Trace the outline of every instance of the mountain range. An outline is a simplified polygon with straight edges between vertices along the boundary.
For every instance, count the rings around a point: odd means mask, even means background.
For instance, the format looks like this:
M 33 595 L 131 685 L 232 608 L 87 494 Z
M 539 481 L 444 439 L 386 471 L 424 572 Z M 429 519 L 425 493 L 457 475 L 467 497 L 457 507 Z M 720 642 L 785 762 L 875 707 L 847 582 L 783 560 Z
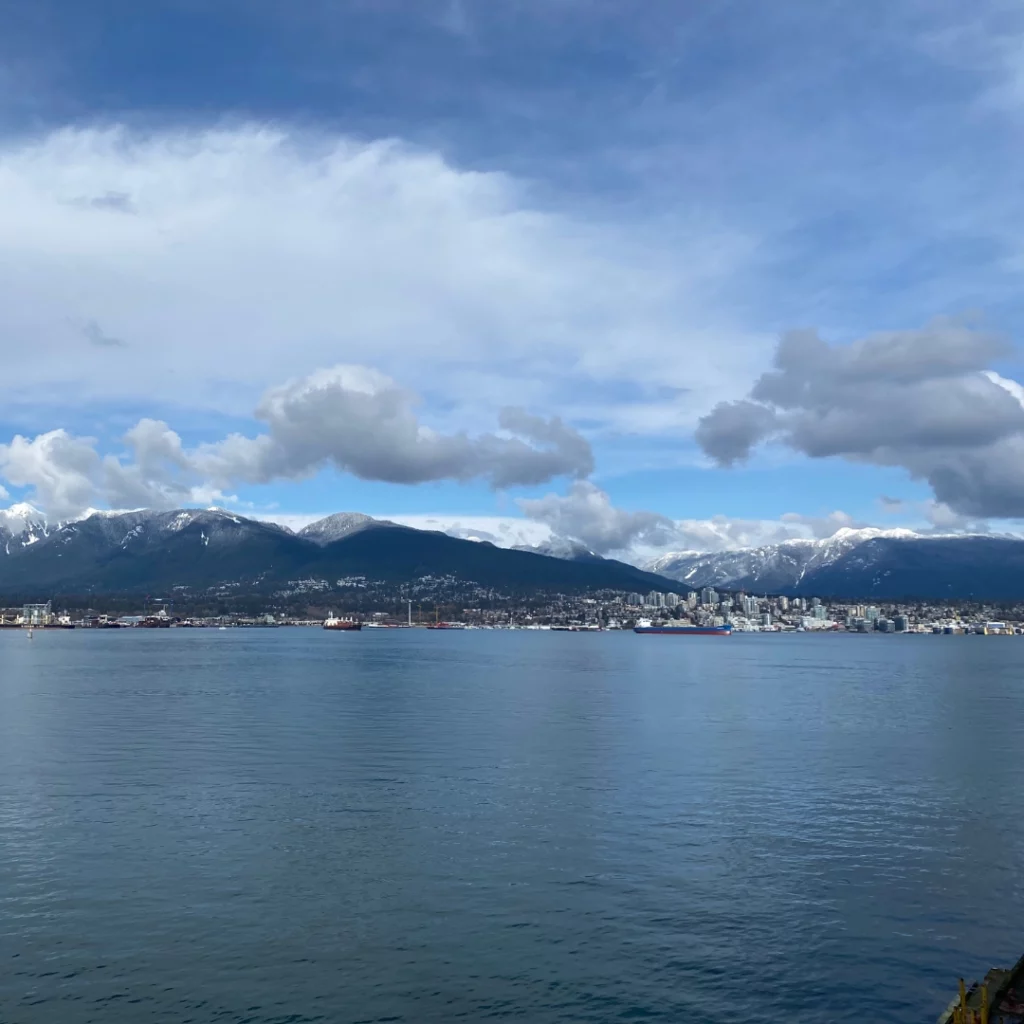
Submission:
M 650 571 L 675 579 L 691 590 L 708 586 L 757 594 L 831 597 L 840 599 L 897 600 L 906 598 L 1010 601 L 1024 599 L 1024 540 L 1012 537 L 985 535 L 926 535 L 907 530 L 843 529 L 823 540 L 795 539 L 760 547 L 711 553 L 688 551 L 665 554 L 644 565 Z
M 539 549 L 509 548 L 401 525 L 357 513 L 336 513 L 295 531 L 219 509 L 140 510 L 123 512 L 93 511 L 77 520 L 52 524 L 33 506 L 22 503 L 0 511 L 0 594 L 26 596 L 66 593 L 124 594 L 189 589 L 276 592 L 303 581 L 334 587 L 343 579 L 362 577 L 387 584 L 448 578 L 512 592 L 681 591 L 712 586 L 723 590 L 843 599 L 1024 600 L 1024 539 L 987 535 L 922 535 L 908 530 L 842 529 L 824 540 L 794 539 L 760 547 L 716 552 L 681 551 L 659 556 L 641 568 L 597 555 L 577 542 L 555 537 Z
M 0 513 L 0 594 L 15 595 L 152 593 L 182 588 L 195 591 L 227 587 L 242 591 L 277 591 L 312 581 L 332 587 L 356 577 L 396 584 L 429 578 L 448 578 L 514 593 L 671 589 L 671 581 L 628 564 L 595 556 L 562 559 L 535 552 L 500 548 L 490 543 L 460 539 L 439 532 L 414 529 L 355 513 L 339 513 L 309 525 L 299 532 L 218 509 L 159 511 L 94 512 L 74 521 L 51 524 L 32 506 L 21 504 Z

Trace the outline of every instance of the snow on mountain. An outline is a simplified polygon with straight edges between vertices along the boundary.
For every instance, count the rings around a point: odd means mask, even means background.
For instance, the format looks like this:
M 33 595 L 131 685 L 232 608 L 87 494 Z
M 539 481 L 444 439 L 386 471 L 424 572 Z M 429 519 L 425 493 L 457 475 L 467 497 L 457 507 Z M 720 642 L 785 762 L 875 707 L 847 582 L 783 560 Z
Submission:
M 298 532 L 299 536 L 323 545 L 339 540 L 372 525 L 393 525 L 388 521 L 375 519 L 365 514 L 354 512 L 342 512 L 333 514 L 309 524 Z
M 739 581 L 764 583 L 764 589 L 783 589 L 795 587 L 811 572 L 835 562 L 863 543 L 880 538 L 908 540 L 917 538 L 921 535 L 908 529 L 851 528 L 843 527 L 830 537 L 819 539 L 794 538 L 774 544 L 754 548 L 709 552 L 684 551 L 667 553 L 648 562 L 643 568 L 695 586 L 728 586 Z
M 1019 537 L 978 534 L 922 534 L 908 529 L 842 528 L 830 537 L 819 539 L 794 539 L 755 548 L 706 553 L 689 551 L 664 554 L 643 566 L 648 570 L 677 580 L 691 588 L 711 586 L 762 593 L 812 594 L 861 597 L 875 595 L 935 595 L 944 591 L 967 594 L 977 587 L 981 593 L 1012 590 L 1001 577 L 1011 562 L 1019 558 L 1024 545 Z
M 241 536 L 266 531 L 290 533 L 286 528 L 272 523 L 260 523 L 219 508 L 164 511 L 148 509 L 122 510 L 105 510 L 89 509 L 73 519 L 48 523 L 44 513 L 25 503 L 0 511 L 0 553 L 10 555 L 31 545 L 66 547 L 70 544 L 80 544 L 87 539 L 95 550 L 136 547 L 141 544 L 159 544 L 162 537 L 181 532 L 198 524 L 202 546 L 207 546 L 212 542 L 237 544 Z
M 647 589 L 664 581 L 627 565 L 600 560 L 533 558 L 486 543 L 473 543 L 443 535 L 440 531 L 408 529 L 353 513 L 330 517 L 310 534 L 338 540 L 328 545 L 279 526 L 214 508 L 96 514 L 48 527 L 35 541 L 22 543 L 8 536 L 7 556 L 0 558 L 0 587 L 8 593 L 44 595 L 62 587 L 76 593 L 150 592 L 158 590 L 222 587 L 264 589 L 291 586 L 295 580 L 337 580 L 354 574 L 384 581 L 453 577 L 486 586 L 521 589 L 544 588 L 568 592 L 591 589 Z M 31 516 L 12 515 L 23 539 L 37 536 L 30 528 L 20 528 L 22 518 L 31 524 Z
M 0 511 L 0 552 L 9 554 L 13 547 L 23 547 L 36 543 L 47 535 L 48 529 L 46 518 L 38 509 L 27 503 L 16 503 L 9 508 Z
M 569 560 L 595 560 L 601 557 L 579 542 L 574 540 L 557 535 L 552 535 L 549 539 L 538 544 L 528 545 L 514 545 L 514 549 Z
M 726 590 L 811 596 L 870 598 L 949 595 L 1024 596 L 1024 542 L 1020 538 L 960 534 L 940 536 L 905 529 L 845 528 L 824 539 L 795 538 L 756 547 L 713 551 L 682 550 L 661 555 L 641 566 L 644 570 L 678 581 L 681 589 L 698 589 L 711 585 Z M 279 547 L 285 537 L 324 546 L 362 533 L 370 527 L 400 525 L 359 513 L 337 513 L 309 524 L 296 533 L 277 523 L 257 520 L 220 508 L 170 510 L 92 510 L 73 520 L 48 524 L 44 515 L 31 505 L 20 503 L 0 512 L 0 557 L 13 573 L 15 561 L 27 568 L 22 556 L 32 554 L 33 572 L 64 572 L 72 566 L 89 567 L 116 553 L 138 557 L 197 558 L 214 564 L 255 565 Z M 427 531 L 560 558 L 568 563 L 604 561 L 581 544 L 552 534 L 548 527 L 527 521 L 509 523 L 497 517 L 444 518 L 431 516 L 400 524 Z M 386 542 L 375 550 L 387 552 L 391 546 Z
M 545 524 L 519 517 L 488 516 L 480 515 L 406 514 L 391 517 L 395 523 L 416 529 L 436 531 L 461 539 L 489 542 L 500 548 L 522 548 L 533 549 L 547 543 L 553 538 L 550 528 Z
M 0 529 L 4 530 L 11 535 L 16 535 L 36 527 L 40 528 L 45 527 L 46 518 L 44 514 L 33 506 L 27 503 L 17 503 L 6 509 L 0 510 Z

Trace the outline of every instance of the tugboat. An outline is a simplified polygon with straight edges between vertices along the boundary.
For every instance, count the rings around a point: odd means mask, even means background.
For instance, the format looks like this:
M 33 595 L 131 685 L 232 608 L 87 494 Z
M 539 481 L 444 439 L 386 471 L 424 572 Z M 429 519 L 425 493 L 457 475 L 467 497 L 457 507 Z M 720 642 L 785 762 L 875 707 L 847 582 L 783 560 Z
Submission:
M 333 613 L 324 621 L 323 626 L 324 630 L 344 631 L 361 630 L 362 626 L 362 622 L 349 619 L 339 619 Z

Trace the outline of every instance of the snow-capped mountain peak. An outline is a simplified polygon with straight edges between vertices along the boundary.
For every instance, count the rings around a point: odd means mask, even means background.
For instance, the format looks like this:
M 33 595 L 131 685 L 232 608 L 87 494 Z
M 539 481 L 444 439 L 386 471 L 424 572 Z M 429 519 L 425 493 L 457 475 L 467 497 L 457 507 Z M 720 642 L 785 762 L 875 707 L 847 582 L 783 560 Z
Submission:
M 32 524 L 45 524 L 46 518 L 42 512 L 28 503 L 20 502 L 0 511 L 0 525 L 12 533 L 22 532 Z
M 34 543 L 47 532 L 47 523 L 45 515 L 31 504 L 21 502 L 13 505 L 7 509 L 0 510 L 0 540 L 7 548 L 12 541 L 23 544 Z
M 827 597 L 841 595 L 866 598 L 885 595 L 897 598 L 953 592 L 960 594 L 1009 592 L 1011 586 L 1001 579 L 995 583 L 993 573 L 1008 575 L 1024 547 L 1019 537 L 984 534 L 922 534 L 909 529 L 843 528 L 825 539 L 794 538 L 755 548 L 704 553 L 676 552 L 661 556 L 644 566 L 647 570 L 674 578 L 693 590 L 709 586 L 738 591 Z
M 394 525 L 384 520 L 377 520 L 367 514 L 352 512 L 338 512 L 311 523 L 299 531 L 299 536 L 323 545 L 339 540 L 372 525 Z
M 675 551 L 663 554 L 643 565 L 646 570 L 675 576 L 679 566 L 704 566 L 715 564 L 732 567 L 767 565 L 791 560 L 801 564 L 816 565 L 825 564 L 840 557 L 864 542 L 880 539 L 913 540 L 924 536 L 914 531 L 903 528 L 886 529 L 874 527 L 855 528 L 843 526 L 830 536 L 823 538 L 791 538 L 775 543 L 752 548 L 735 548 L 714 552 L 690 550 Z M 700 576 L 701 572 L 693 572 L 692 576 Z
M 14 503 L 9 509 L 3 510 L 3 515 L 11 517 L 19 517 L 27 519 L 36 519 L 43 518 L 43 513 L 38 509 L 26 502 Z
M 552 535 L 548 540 L 535 545 L 514 545 L 512 549 L 569 560 L 596 560 L 601 557 L 594 552 L 585 545 L 577 541 L 557 535 Z
M 912 539 L 922 536 L 918 532 L 904 528 L 892 528 L 888 529 L 873 527 L 854 528 L 850 527 L 842 527 L 829 537 L 819 539 L 815 542 L 825 546 L 833 542 L 844 543 L 859 543 L 866 540 L 879 538 Z

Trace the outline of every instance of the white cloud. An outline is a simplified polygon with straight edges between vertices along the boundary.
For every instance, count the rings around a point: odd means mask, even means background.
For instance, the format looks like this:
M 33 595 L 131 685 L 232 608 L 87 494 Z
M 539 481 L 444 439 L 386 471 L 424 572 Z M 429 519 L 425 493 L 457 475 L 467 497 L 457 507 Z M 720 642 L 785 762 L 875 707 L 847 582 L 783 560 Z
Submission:
M 599 554 L 630 550 L 640 546 L 662 547 L 671 542 L 675 529 L 673 522 L 663 515 L 646 511 L 629 511 L 613 506 L 608 494 L 589 481 L 575 481 L 566 496 L 550 494 L 537 499 L 519 499 L 517 503 L 526 517 L 548 525 L 553 534 L 575 540 Z
M 245 415 L 268 384 L 341 363 L 371 363 L 391 375 L 412 381 L 432 399 L 423 415 L 437 429 L 490 422 L 494 405 L 527 404 L 550 409 L 556 391 L 571 413 L 564 381 L 643 381 L 684 387 L 675 418 L 685 424 L 758 368 L 736 354 L 752 341 L 738 333 L 713 298 L 753 249 L 748 238 L 708 224 L 674 236 L 665 248 L 641 228 L 584 222 L 536 206 L 524 184 L 502 174 L 458 170 L 436 154 L 391 142 L 305 135 L 250 124 L 233 129 L 132 133 L 126 129 L 69 129 L 0 147 L 0 339 L 6 370 L 0 397 L 65 402 L 139 399 Z
M 588 441 L 557 419 L 547 420 L 510 407 L 499 411 L 499 426 L 511 436 L 442 434 L 420 424 L 414 410 L 417 397 L 374 369 L 343 364 L 270 389 L 256 408 L 256 417 L 267 424 L 268 432 L 252 439 L 235 434 L 221 442 L 201 446 L 191 462 L 205 477 L 221 482 L 265 483 L 277 478 L 294 478 L 308 475 L 328 464 L 362 478 L 409 484 L 442 479 L 464 480 L 486 478 L 496 487 L 542 483 L 558 475 L 586 476 L 594 466 Z
M 76 438 L 59 428 L 31 439 L 16 435 L 10 443 L 0 445 L 0 474 L 15 487 L 31 487 L 33 499 L 55 519 L 76 513 L 90 505 L 95 493 L 95 480 L 101 466 L 92 438 Z
M 362 478 L 408 484 L 448 479 L 460 481 L 483 478 L 496 488 L 543 483 L 559 476 L 585 477 L 594 468 L 590 446 L 583 437 L 556 418 L 546 419 L 512 407 L 500 410 L 497 421 L 502 433 L 442 434 L 420 424 L 415 414 L 416 397 L 376 370 L 359 366 L 338 366 L 269 390 L 256 409 L 256 417 L 266 423 L 267 431 L 254 437 L 236 434 L 186 450 L 178 433 L 161 420 L 142 419 L 123 436 L 126 454 L 99 456 L 93 438 L 77 438 L 60 429 L 29 440 L 19 435 L 8 445 L 0 446 L 0 475 L 19 487 L 32 488 L 32 498 L 53 517 L 72 515 L 99 502 L 116 507 L 170 507 L 183 504 L 238 500 L 223 491 L 238 482 L 257 484 L 309 476 L 328 465 Z
M 579 542 L 597 553 L 617 557 L 640 564 L 654 556 L 669 551 L 718 551 L 760 546 L 795 538 L 828 537 L 841 528 L 865 526 L 841 510 L 817 517 L 788 513 L 776 520 L 752 519 L 717 516 L 707 519 L 672 519 L 655 512 L 643 510 L 628 511 L 615 506 L 607 493 L 588 481 L 576 481 L 566 495 L 549 494 L 539 499 L 521 499 L 517 502 L 525 516 L 549 527 L 552 535 Z
M 378 517 L 418 529 L 435 530 L 465 539 L 488 541 L 500 547 L 530 547 L 542 545 L 553 537 L 550 528 L 541 523 L 517 517 L 425 513 L 390 515 Z

